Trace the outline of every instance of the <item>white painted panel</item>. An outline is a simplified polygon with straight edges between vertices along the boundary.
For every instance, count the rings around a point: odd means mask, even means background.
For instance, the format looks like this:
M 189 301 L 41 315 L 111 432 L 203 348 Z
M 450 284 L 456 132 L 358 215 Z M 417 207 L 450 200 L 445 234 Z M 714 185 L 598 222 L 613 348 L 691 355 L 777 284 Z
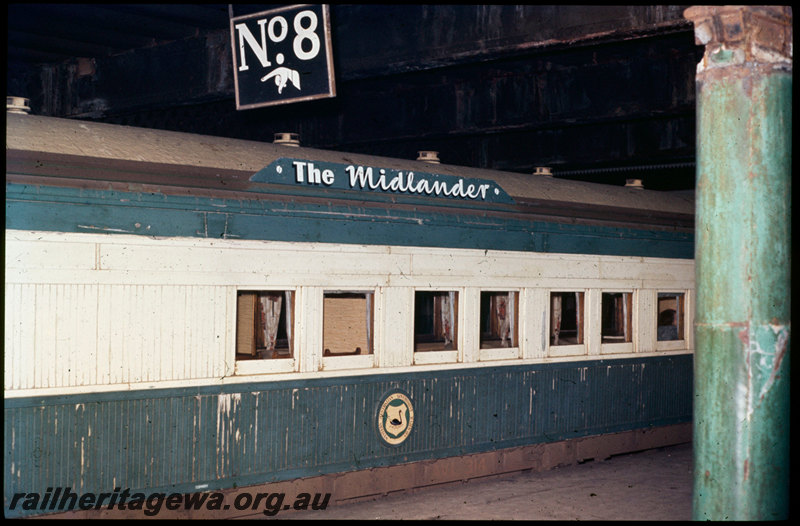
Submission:
M 11 307 L 11 312 L 16 311 L 11 322 L 7 323 L 6 330 L 11 332 L 12 346 L 5 350 L 16 360 L 11 369 L 16 377 L 10 379 L 9 384 L 19 388 L 54 387 L 65 385 L 79 385 L 87 367 L 91 365 L 94 352 L 96 319 L 94 315 L 96 308 L 96 290 L 93 286 L 53 284 L 39 284 L 28 286 L 15 287 L 14 296 L 20 303 Z
M 236 287 L 221 287 L 220 293 L 224 295 L 224 299 L 226 307 L 226 318 L 222 320 L 226 333 L 223 345 L 224 349 L 222 358 L 223 360 L 223 375 L 228 376 L 235 375 L 236 362 L 235 358 L 236 338 L 236 316 L 237 310 Z M 293 326 L 292 330 L 294 337 L 294 344 L 292 364 L 292 371 L 297 371 L 299 367 L 297 340 L 298 336 L 297 331 L 297 311 L 295 310 L 293 317 Z
M 97 285 L 90 284 L 82 287 L 82 294 L 79 302 L 84 308 L 78 311 L 80 317 L 80 321 L 78 345 L 74 352 L 75 374 L 69 385 L 91 385 L 96 376 L 97 348 L 98 318 L 97 314 L 98 308 L 99 289 Z
M 98 291 L 98 307 L 96 313 L 98 321 L 96 353 L 97 352 L 95 367 L 88 371 L 88 377 L 84 375 L 88 385 L 95 383 L 102 383 L 107 384 L 114 383 L 111 376 L 112 350 L 112 342 L 117 340 L 116 336 L 113 331 L 117 329 L 118 325 L 111 322 L 114 318 L 111 307 L 112 303 L 112 292 L 115 287 L 102 285 Z M 116 286 L 118 290 L 122 286 Z
M 375 356 L 374 355 L 344 356 L 335 356 L 323 357 L 321 369 L 324 370 L 346 370 L 372 368 L 375 363 Z
M 35 371 L 35 378 L 36 386 L 49 387 L 55 387 L 56 340 L 55 311 L 55 292 L 51 285 L 36 285 L 36 299 L 35 326 L 36 334 L 33 360 L 38 366 Z
M 179 351 L 183 356 L 183 360 L 187 367 L 183 377 L 190 378 L 202 377 L 202 363 L 208 351 L 207 347 L 208 343 L 205 337 L 207 333 L 204 329 L 210 321 L 209 313 L 209 304 L 203 302 L 209 302 L 208 294 L 201 294 L 202 287 L 187 287 L 187 314 L 182 325 L 186 335 L 187 345 Z
M 642 258 L 607 256 L 598 261 L 598 268 L 599 272 L 597 276 L 604 279 L 615 280 L 623 280 L 627 279 L 640 280 L 643 278 L 642 274 L 645 269 Z
M 518 359 L 520 355 L 520 351 L 518 347 L 512 348 L 502 348 L 480 349 L 479 354 L 479 361 L 506 360 Z
M 414 364 L 438 364 L 457 363 L 459 356 L 459 350 L 448 350 L 446 351 L 436 351 L 414 352 Z
M 609 344 L 609 343 L 601 345 L 601 354 L 605 355 L 610 354 L 616 355 L 623 354 L 628 354 L 633 353 L 633 343 L 631 342 L 629 343 L 617 343 Z
M 587 322 L 585 330 L 585 342 L 588 355 L 599 355 L 601 350 L 602 297 L 602 291 L 598 289 L 588 289 L 585 295 L 585 314 Z
M 256 273 L 264 275 L 301 274 L 315 275 L 323 272 L 320 263 L 324 262 L 326 272 L 342 275 L 382 274 L 386 272 L 409 273 L 409 257 L 391 254 L 384 248 L 358 249 L 348 252 L 324 249 L 317 245 L 309 245 L 288 247 L 284 245 L 274 246 L 268 242 L 254 242 L 251 248 L 234 248 L 223 246 L 155 246 L 136 244 L 119 245 L 112 243 L 102 243 L 100 250 L 100 265 L 103 270 L 118 270 L 168 272 L 237 273 Z
M 161 313 L 158 330 L 160 349 L 173 349 L 178 348 L 175 341 L 176 337 L 174 329 L 177 312 L 176 295 L 178 291 L 178 287 L 173 286 L 169 287 L 163 286 L 158 286 L 158 301 L 163 305 L 172 306 Z M 153 366 L 158 368 L 158 377 L 175 377 L 176 375 L 173 364 L 180 362 L 175 352 L 158 352 L 153 361 Z
M 7 234 L 5 248 L 6 256 L 5 263 L 7 269 L 20 269 L 24 271 L 31 270 L 48 269 L 91 270 L 95 268 L 95 243 L 69 242 L 67 237 L 59 241 L 38 241 L 33 243 L 28 240 L 11 238 Z
M 520 340 L 522 347 L 522 357 L 526 359 L 540 359 L 545 357 L 547 346 L 548 323 L 547 318 L 548 314 L 549 294 L 548 289 L 538 288 L 531 288 L 521 290 L 520 301 Z
M 472 363 L 480 361 L 480 289 L 472 287 L 463 289 L 459 295 L 458 303 L 459 307 L 459 317 L 458 336 L 459 340 L 458 348 L 461 359 L 464 363 Z
M 322 321 L 323 291 L 322 287 L 300 287 L 297 292 L 296 305 L 296 312 L 298 332 L 296 334 L 296 340 L 299 346 L 300 372 L 314 372 L 320 370 L 321 366 L 323 338 Z
M 5 291 L 4 368 L 4 384 L 6 389 L 28 389 L 36 386 L 33 363 L 35 358 L 35 317 L 36 303 L 35 299 L 36 285 L 17 284 L 13 285 L 6 284 Z
M 121 358 L 124 364 L 121 373 L 121 381 L 127 383 L 133 383 L 145 381 L 143 370 L 148 366 L 145 362 L 142 333 L 149 319 L 147 311 L 142 312 L 143 307 L 149 310 L 158 307 L 154 305 L 145 307 L 141 299 L 145 287 L 141 285 L 127 285 L 123 287 L 123 296 L 121 302 L 121 318 L 117 321 L 122 324 L 122 340 L 118 342 L 113 342 L 115 347 L 121 344 L 123 351 L 121 356 L 115 356 L 115 361 Z
M 376 325 L 381 325 L 379 361 L 378 366 L 383 367 L 392 367 L 407 366 L 413 363 L 413 329 L 414 289 L 410 287 L 388 287 L 382 289 L 383 306 L 380 317 L 376 317 Z M 408 330 L 410 326 L 412 330 Z
M 94 362 L 96 341 L 95 337 L 97 320 L 95 314 L 97 306 L 97 287 L 92 285 L 55 285 L 56 295 L 56 374 L 55 385 L 82 385 L 85 372 Z
M 548 355 L 551 357 L 580 356 L 587 354 L 587 346 L 583 344 L 577 344 L 573 345 L 566 345 L 548 346 Z
M 643 289 L 638 291 L 634 301 L 638 298 L 638 308 L 635 307 L 634 314 L 635 344 L 636 348 L 635 352 L 650 352 L 654 351 L 656 346 L 657 312 L 657 291 L 652 289 Z
M 423 363 L 454 367 L 484 359 L 508 358 L 506 350 L 490 355 L 479 351 L 479 288 L 520 291 L 519 333 L 521 361 L 546 359 L 548 289 L 587 290 L 586 353 L 600 356 L 600 291 L 648 288 L 634 298 L 634 340 L 640 353 L 656 352 L 647 345 L 650 331 L 648 295 L 654 290 L 686 291 L 687 346 L 693 349 L 693 311 L 694 263 L 682 260 L 402 247 L 379 247 L 200 239 L 160 239 L 121 235 L 65 234 L 7 232 L 6 241 L 14 246 L 14 261 L 6 271 L 5 357 L 7 390 L 74 388 L 126 384 L 130 388 L 159 384 L 177 385 L 234 375 L 235 289 L 297 289 L 295 321 L 295 363 L 270 371 L 241 371 L 246 374 L 272 374 L 276 380 L 291 374 L 322 374 L 322 293 L 326 290 L 375 290 L 375 366 L 379 368 L 417 368 Z M 414 289 L 460 290 L 458 351 L 413 354 L 413 317 Z M 45 268 L 55 260 L 47 256 L 54 246 L 68 255 L 63 269 Z M 631 352 L 627 349 L 605 348 L 602 352 Z
M 265 374 L 288 373 L 296 371 L 296 367 L 297 361 L 291 357 L 286 359 L 243 360 L 235 362 L 235 366 L 233 374 L 244 375 L 258 375 Z
M 6 276 L 9 281 L 124 283 L 257 286 L 329 286 L 331 274 L 350 277 L 356 286 L 382 286 L 389 285 L 424 286 L 436 279 L 439 286 L 480 286 L 489 278 L 502 288 L 545 287 L 588 287 L 601 278 L 601 271 L 608 273 L 602 278 L 614 280 L 610 287 L 640 287 L 646 280 L 648 288 L 663 288 L 680 280 L 685 288 L 693 288 L 694 262 L 651 258 L 522 253 L 502 251 L 453 250 L 413 247 L 336 246 L 315 244 L 173 238 L 153 239 L 134 236 L 72 234 L 71 251 L 80 251 L 79 260 L 94 261 L 97 246 L 102 273 L 93 273 L 87 262 L 84 270 L 41 272 L 37 269 L 36 258 L 18 258 L 17 266 Z M 58 245 L 53 239 L 64 240 L 66 235 L 56 237 L 51 233 L 30 233 L 28 242 Z M 25 235 L 18 232 L 10 242 L 21 243 Z M 98 239 L 99 244 L 86 243 L 90 239 Z M 318 266 L 324 260 L 326 273 Z
M 488 251 L 484 254 L 479 251 L 451 251 L 445 252 L 421 251 L 413 257 L 413 270 L 415 276 L 433 276 L 445 278 L 458 278 L 463 283 L 481 285 L 471 280 L 484 280 L 488 277 L 501 282 L 507 282 L 502 278 L 524 278 L 528 279 L 547 278 L 571 278 L 596 279 L 601 276 L 597 259 L 583 256 L 562 255 L 556 254 L 546 257 L 539 254 L 535 255 Z
M 22 389 L 118 384 L 217 377 L 224 375 L 227 307 L 225 287 L 158 287 L 138 285 L 95 286 L 91 285 L 7 285 L 6 322 L 6 388 Z

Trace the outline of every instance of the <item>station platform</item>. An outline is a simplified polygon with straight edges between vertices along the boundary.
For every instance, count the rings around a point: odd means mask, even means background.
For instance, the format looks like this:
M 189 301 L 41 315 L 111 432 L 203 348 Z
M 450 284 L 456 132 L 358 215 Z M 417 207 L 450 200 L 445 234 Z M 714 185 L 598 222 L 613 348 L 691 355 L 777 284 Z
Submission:
M 691 520 L 692 512 L 693 460 L 691 443 L 614 456 L 602 461 L 590 461 L 540 472 L 526 471 L 393 493 L 381 497 L 327 507 L 323 510 L 293 511 L 276 515 L 282 519 L 347 520 L 643 520 Z

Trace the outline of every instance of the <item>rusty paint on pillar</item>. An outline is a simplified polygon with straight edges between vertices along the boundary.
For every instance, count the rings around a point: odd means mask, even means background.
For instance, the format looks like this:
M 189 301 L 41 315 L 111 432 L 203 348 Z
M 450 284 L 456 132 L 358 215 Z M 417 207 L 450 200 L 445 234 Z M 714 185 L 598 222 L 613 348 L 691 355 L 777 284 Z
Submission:
M 792 16 L 790 7 L 716 6 L 687 8 L 684 16 L 695 24 L 696 43 L 707 46 L 697 72 L 697 119 L 696 274 L 697 281 L 694 431 L 694 478 L 693 517 L 697 520 L 763 520 L 788 518 L 789 504 L 789 392 L 791 217 Z

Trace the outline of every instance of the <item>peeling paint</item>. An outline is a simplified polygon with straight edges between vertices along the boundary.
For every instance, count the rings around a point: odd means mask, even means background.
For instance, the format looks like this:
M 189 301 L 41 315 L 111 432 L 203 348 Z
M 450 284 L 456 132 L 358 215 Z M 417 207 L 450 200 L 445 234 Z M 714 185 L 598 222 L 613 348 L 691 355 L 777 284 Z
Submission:
M 273 209 L 270 211 L 283 214 L 294 213 L 308 215 L 315 215 L 334 216 L 346 218 L 364 218 L 371 219 L 376 217 L 372 214 L 349 212 L 321 211 L 301 210 Z M 413 222 L 423 227 L 426 221 L 427 220 L 420 218 L 385 215 L 380 217 L 381 219 L 385 220 L 405 222 Z
M 778 375 L 786 350 L 790 332 L 789 328 L 783 325 L 773 325 L 771 324 L 767 326 L 772 330 L 776 337 L 775 342 L 775 348 L 774 352 L 762 352 L 760 348 L 756 351 L 760 354 L 759 364 L 763 371 L 769 370 L 769 377 L 761 389 L 759 395 L 761 402 L 774 383 Z
M 126 233 L 133 233 L 133 231 L 129 230 L 115 228 L 101 227 L 85 225 L 77 225 L 76 224 L 77 228 L 89 230 L 94 230 L 107 232 Z
M 747 409 L 744 413 L 748 421 L 752 418 L 757 403 L 762 402 L 780 375 L 780 370 L 786 351 L 790 333 L 789 327 L 778 324 L 761 325 L 753 326 L 748 323 L 737 335 L 742 344 L 745 359 L 747 379 L 746 392 L 741 393 L 747 402 Z M 764 342 L 758 335 L 766 335 L 769 342 Z M 762 345 L 764 343 L 773 344 L 765 349 Z
M 57 414 L 65 437 L 44 447 L 42 460 L 55 461 L 35 470 L 23 453 L 12 448 L 6 462 L 25 473 L 34 486 L 58 485 L 80 487 L 85 491 L 97 491 L 96 485 L 118 473 L 118 484 L 151 489 L 160 483 L 174 491 L 195 491 L 209 481 L 227 487 L 258 477 L 265 481 L 318 474 L 333 469 L 379 467 L 391 452 L 374 448 L 374 397 L 389 385 L 401 385 L 413 394 L 420 407 L 418 429 L 396 458 L 427 459 L 446 454 L 455 446 L 466 452 L 479 452 L 527 442 L 548 441 L 600 433 L 647 421 L 657 426 L 690 419 L 692 356 L 649 358 L 648 367 L 668 406 L 660 408 L 641 407 L 633 424 L 626 404 L 611 404 L 604 413 L 598 410 L 610 401 L 590 394 L 613 391 L 626 400 L 634 400 L 644 378 L 634 373 L 629 361 L 591 361 L 567 366 L 544 364 L 456 371 L 428 371 L 369 380 L 363 377 L 323 378 L 280 384 L 268 381 L 241 386 L 242 392 L 220 392 L 209 388 L 199 395 L 196 387 L 152 391 L 152 396 L 132 396 L 127 392 L 114 399 L 111 393 L 79 395 L 88 398 L 79 425 L 66 424 L 60 404 L 67 403 L 68 413 L 80 411 L 85 406 L 53 397 L 45 401 L 43 420 L 39 399 L 16 404 L 7 420 L 13 424 L 6 436 L 19 437 L 34 422 L 44 422 L 48 437 Z M 119 428 L 119 400 L 125 400 L 125 431 Z M 128 454 L 105 455 L 119 447 L 120 433 Z M 81 460 L 80 469 L 63 469 L 67 459 Z M 679 388 L 666 379 L 675 372 L 683 380 Z M 57 459 L 53 447 L 67 453 Z M 91 423 L 92 437 L 87 437 L 84 430 Z M 570 382 L 584 377 L 586 386 Z M 609 375 L 605 373 L 610 363 L 615 370 Z M 225 386 L 223 390 L 235 391 L 236 386 Z M 98 473 L 109 475 L 98 482 Z M 177 456 L 174 445 L 184 449 Z M 524 399 L 524 391 L 528 389 L 528 405 Z
M 216 424 L 217 440 L 216 446 L 218 459 L 220 463 L 220 467 L 225 465 L 229 445 L 226 440 L 231 427 L 237 425 L 235 416 L 241 403 L 241 393 L 223 393 L 218 396 L 217 401 L 217 420 Z

